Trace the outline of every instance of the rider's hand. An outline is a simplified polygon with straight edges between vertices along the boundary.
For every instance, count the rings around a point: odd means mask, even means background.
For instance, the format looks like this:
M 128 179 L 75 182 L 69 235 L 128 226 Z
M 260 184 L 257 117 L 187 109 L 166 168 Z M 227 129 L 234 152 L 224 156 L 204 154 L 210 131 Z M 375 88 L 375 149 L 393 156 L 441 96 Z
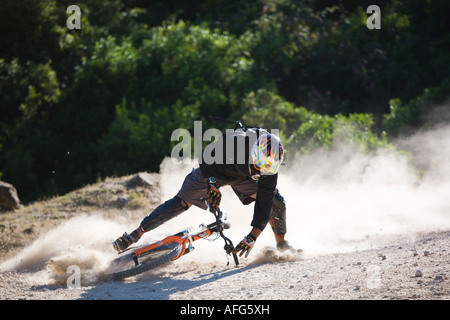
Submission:
M 211 181 L 211 177 L 207 185 L 207 189 L 208 197 L 206 201 L 210 209 L 215 209 L 219 208 L 221 201 L 222 195 L 220 191 L 216 186 L 215 184 L 215 180 Z
M 251 234 L 246 235 L 244 238 L 236 247 L 234 253 L 236 253 L 240 252 L 239 256 L 241 257 L 245 252 L 245 256 L 243 257 L 247 258 L 247 257 L 255 244 L 256 240 L 256 237 Z

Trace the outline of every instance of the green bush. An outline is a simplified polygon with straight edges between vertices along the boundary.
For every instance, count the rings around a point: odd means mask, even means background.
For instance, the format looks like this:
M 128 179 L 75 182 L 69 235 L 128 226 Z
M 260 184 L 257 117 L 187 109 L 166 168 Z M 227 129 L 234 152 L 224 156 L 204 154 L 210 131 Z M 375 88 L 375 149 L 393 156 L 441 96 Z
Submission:
M 264 128 L 269 130 L 278 129 L 289 155 L 307 153 L 318 148 L 327 148 L 342 144 L 353 144 L 358 151 L 365 152 L 389 146 L 385 132 L 379 135 L 372 131 L 374 123 L 372 114 L 352 114 L 345 116 L 340 114 L 333 116 L 323 115 L 310 111 L 303 107 L 296 107 L 293 103 L 287 102 L 279 96 L 266 90 L 262 89 L 248 95 L 244 101 L 244 113 L 242 117 L 244 123 L 250 125 Z
M 393 99 L 390 102 L 390 112 L 384 115 L 383 119 L 382 128 L 386 131 L 393 135 L 410 130 L 423 124 L 423 119 L 425 114 L 434 105 L 442 102 L 449 97 L 450 87 L 450 79 L 445 79 L 439 86 L 427 89 L 425 89 L 422 95 L 403 104 L 399 98 Z
M 202 2 L 119 0 L 87 0 L 80 3 L 82 30 L 68 30 L 66 8 L 73 3 L 69 0 L 23 1 L 5 0 L 0 11 L 0 169 L 2 177 L 15 185 L 25 201 L 70 190 L 105 176 L 145 170 L 158 170 L 161 159 L 171 153 L 170 133 L 177 128 L 192 129 L 193 120 L 206 120 L 209 115 L 236 120 L 240 119 L 247 124 L 280 129 L 287 146 L 294 152 L 308 152 L 319 147 L 331 148 L 341 142 L 354 144 L 364 152 L 388 144 L 383 129 L 390 136 L 404 127 L 416 128 L 431 105 L 448 97 L 450 64 L 447 14 L 450 10 L 450 2 L 445 0 L 400 0 L 382 3 L 382 30 L 368 30 L 366 26 L 368 2 L 356 3 L 346 1 L 316 0 L 226 1 L 207 0 Z M 377 128 L 372 119 L 384 117 L 383 126 Z M 226 124 L 207 122 L 213 126 L 224 129 Z

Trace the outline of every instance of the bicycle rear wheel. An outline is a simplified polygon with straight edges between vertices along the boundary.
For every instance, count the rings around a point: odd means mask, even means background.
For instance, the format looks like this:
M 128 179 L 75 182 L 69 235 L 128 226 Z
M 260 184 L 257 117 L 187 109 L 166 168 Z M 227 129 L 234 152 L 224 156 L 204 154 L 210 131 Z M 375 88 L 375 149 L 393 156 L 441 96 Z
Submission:
M 133 257 L 133 252 L 124 255 L 113 260 L 105 275 L 104 276 L 105 280 L 119 280 L 136 275 L 161 266 L 169 262 L 179 256 L 182 250 L 182 246 L 176 242 L 172 242 L 147 251 L 136 257 Z M 135 250 L 142 248 L 143 246 L 135 248 Z

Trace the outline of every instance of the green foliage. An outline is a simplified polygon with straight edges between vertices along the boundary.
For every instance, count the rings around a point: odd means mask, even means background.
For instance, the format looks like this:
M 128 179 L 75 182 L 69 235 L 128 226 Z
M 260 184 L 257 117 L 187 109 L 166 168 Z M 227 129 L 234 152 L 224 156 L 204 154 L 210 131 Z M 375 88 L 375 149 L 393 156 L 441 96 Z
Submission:
M 439 86 L 427 89 L 425 89 L 423 94 L 414 99 L 411 100 L 407 103 L 403 103 L 399 98 L 390 100 L 390 112 L 384 115 L 383 120 L 382 129 L 394 135 L 406 130 L 409 130 L 422 124 L 424 113 L 432 106 L 436 104 L 441 103 L 447 98 L 450 91 L 450 79 L 445 79 Z
M 17 125 L 34 117 L 38 112 L 38 110 L 57 103 L 61 93 L 55 71 L 51 67 L 51 61 L 44 64 L 37 64 L 29 62 L 22 66 L 16 58 L 9 62 L 0 58 L 0 103 L 2 106 L 2 116 L 0 123 L 3 130 L 7 134 Z
M 252 125 L 265 128 L 269 130 L 276 129 L 280 130 L 282 138 L 290 155 L 307 153 L 318 148 L 327 148 L 342 144 L 353 145 L 362 152 L 366 152 L 380 148 L 389 146 L 385 132 L 379 136 L 372 131 L 373 123 L 374 125 L 373 116 L 369 114 L 352 114 L 345 116 L 340 114 L 333 116 L 323 115 L 310 111 L 303 107 L 297 107 L 292 103 L 284 101 L 282 97 L 264 90 L 259 90 L 257 93 L 251 92 L 245 100 L 244 107 L 245 112 L 242 118 L 244 122 Z
M 368 0 L 360 2 L 321 0 L 194 1 L 88 0 L 81 2 L 81 30 L 68 30 L 66 8 L 74 2 L 67 0 L 4 0 L 0 12 L 0 169 L 2 178 L 14 184 L 25 202 L 44 196 L 65 192 L 102 177 L 145 170 L 158 170 L 161 159 L 169 155 L 173 144 L 170 140 L 171 132 L 177 128 L 192 129 L 194 120 L 206 120 L 210 114 L 267 128 L 279 129 L 291 153 L 308 152 L 319 147 L 331 148 L 339 143 L 352 143 L 364 152 L 388 145 L 386 134 L 394 134 L 405 126 L 417 126 L 430 103 L 441 101 L 448 96 L 450 63 L 447 13 L 450 9 L 450 2 L 443 0 L 411 0 L 381 1 L 382 30 L 368 30 L 366 26 Z M 382 127 L 374 125 L 375 116 L 384 115 Z M 212 123 L 215 127 L 225 128 L 223 124 Z

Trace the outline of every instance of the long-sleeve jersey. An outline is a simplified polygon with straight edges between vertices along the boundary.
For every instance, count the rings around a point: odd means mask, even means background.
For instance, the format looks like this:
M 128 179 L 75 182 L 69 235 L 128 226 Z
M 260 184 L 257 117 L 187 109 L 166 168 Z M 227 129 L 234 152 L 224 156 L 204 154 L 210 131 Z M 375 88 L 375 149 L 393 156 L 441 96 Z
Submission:
M 200 164 L 200 170 L 205 178 L 213 177 L 225 181 L 232 181 L 241 180 L 246 181 L 251 180 L 257 183 L 257 194 L 254 206 L 254 212 L 251 226 L 263 230 L 269 221 L 275 195 L 277 191 L 277 184 L 278 174 L 262 175 L 253 167 L 250 155 L 252 146 L 260 134 L 267 133 L 256 130 L 250 129 L 245 131 L 241 130 L 230 131 L 225 134 L 217 141 L 215 141 L 203 149 Z

